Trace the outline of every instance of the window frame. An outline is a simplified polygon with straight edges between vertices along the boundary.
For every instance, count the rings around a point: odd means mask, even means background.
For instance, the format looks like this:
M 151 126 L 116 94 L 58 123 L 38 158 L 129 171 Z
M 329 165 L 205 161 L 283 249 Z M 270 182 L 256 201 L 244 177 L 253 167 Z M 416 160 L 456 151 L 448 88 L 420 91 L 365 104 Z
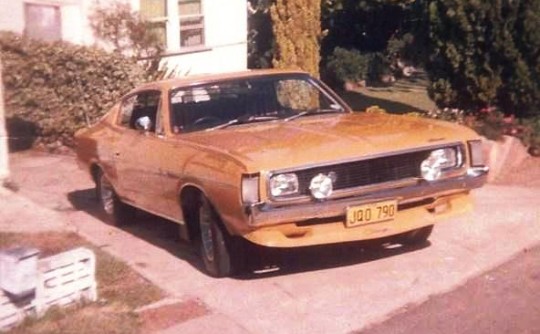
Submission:
M 134 92 L 122 98 L 119 108 L 115 123 L 115 125 L 123 129 L 139 131 L 130 125 L 132 120 L 133 115 L 134 105 L 132 108 L 128 123 L 127 124 L 123 122 L 124 111 L 124 107 L 129 99 L 133 98 L 137 99 L 141 95 L 154 93 L 158 95 L 155 118 L 153 126 L 153 130 L 145 131 L 151 133 L 158 135 L 162 135 L 163 131 L 162 108 L 163 104 L 162 102 L 164 94 L 160 89 L 147 89 Z M 148 97 L 145 97 L 145 107 L 148 103 Z M 135 99 L 135 103 L 137 102 Z
M 141 16 L 143 20 L 144 20 L 151 24 L 162 25 L 164 26 L 164 33 L 163 38 L 164 46 L 168 48 L 168 44 L 167 31 L 170 19 L 169 20 L 168 5 L 168 1 L 170 0 L 162 0 L 163 2 L 164 8 L 164 12 L 162 16 L 146 17 L 142 14 L 144 13 L 142 9 L 143 5 L 142 4 L 144 0 L 140 0 L 139 3 Z
M 161 0 L 160 5 L 164 5 L 164 12 L 162 17 L 155 13 L 161 14 L 161 10 L 157 11 L 152 11 L 151 2 L 144 2 L 150 0 L 140 0 L 139 4 L 140 8 L 141 18 L 151 24 L 156 24 L 157 31 L 164 32 L 158 34 L 159 38 L 163 40 L 165 48 L 168 53 L 187 52 L 185 53 L 194 52 L 207 48 L 206 44 L 207 42 L 206 33 L 207 29 L 205 9 L 205 0 Z M 191 12 L 187 6 L 182 12 L 181 7 L 186 4 L 195 4 L 197 9 L 195 14 Z M 187 14 L 182 13 L 187 11 Z
M 185 49 L 205 47 L 206 43 L 206 20 L 204 10 L 204 0 L 172 0 L 177 2 L 178 6 L 179 7 L 181 2 L 186 3 L 198 3 L 200 7 L 200 13 L 196 14 L 189 14 L 183 15 L 179 8 L 178 10 L 179 24 L 179 35 L 180 49 L 187 48 Z M 201 43 L 194 45 L 183 45 L 183 32 L 192 31 L 201 30 Z M 191 20 L 192 19 L 200 19 L 202 23 L 190 24 L 183 24 L 182 21 Z
M 24 23 L 24 28 L 23 32 L 24 36 L 34 39 L 38 39 L 46 41 L 58 41 L 62 40 L 63 36 L 62 25 L 62 5 L 58 3 L 41 2 L 23 1 Z M 28 22 L 34 21 L 29 18 L 29 11 L 28 13 L 30 7 L 39 8 L 52 8 L 55 12 L 54 17 L 58 25 L 55 32 L 55 36 L 51 38 L 42 34 L 43 30 L 39 30 L 36 35 L 35 32 L 29 33 L 30 29 L 29 28 Z

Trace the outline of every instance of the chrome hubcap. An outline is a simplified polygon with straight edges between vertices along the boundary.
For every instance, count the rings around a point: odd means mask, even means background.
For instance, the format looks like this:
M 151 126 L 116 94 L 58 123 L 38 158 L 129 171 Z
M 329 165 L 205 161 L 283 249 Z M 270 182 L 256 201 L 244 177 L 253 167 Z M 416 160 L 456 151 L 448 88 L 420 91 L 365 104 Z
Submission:
M 114 211 L 114 191 L 111 184 L 110 183 L 104 175 L 101 176 L 100 185 L 100 198 L 102 206 L 104 210 L 107 214 L 112 215 Z
M 200 222 L 201 236 L 204 254 L 207 260 L 212 261 L 214 260 L 214 252 L 213 235 L 211 223 L 211 218 L 209 212 L 206 210 L 200 209 Z

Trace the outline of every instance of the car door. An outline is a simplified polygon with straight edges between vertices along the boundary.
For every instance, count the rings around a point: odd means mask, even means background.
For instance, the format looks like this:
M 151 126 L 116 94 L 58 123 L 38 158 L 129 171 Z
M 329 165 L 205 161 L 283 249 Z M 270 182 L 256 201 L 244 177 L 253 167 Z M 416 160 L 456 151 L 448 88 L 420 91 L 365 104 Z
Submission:
M 155 132 L 156 124 L 161 122 L 161 92 L 157 89 L 156 90 L 142 91 L 127 97 L 123 104 L 119 124 L 126 129 L 124 134 L 115 147 L 116 166 L 119 186 L 118 192 L 125 201 L 145 210 L 156 214 L 163 215 L 167 212 L 167 204 L 164 198 L 161 170 L 160 165 L 163 160 L 167 158 L 163 148 L 166 144 L 163 136 Z M 146 129 L 141 126 L 143 118 L 150 122 Z

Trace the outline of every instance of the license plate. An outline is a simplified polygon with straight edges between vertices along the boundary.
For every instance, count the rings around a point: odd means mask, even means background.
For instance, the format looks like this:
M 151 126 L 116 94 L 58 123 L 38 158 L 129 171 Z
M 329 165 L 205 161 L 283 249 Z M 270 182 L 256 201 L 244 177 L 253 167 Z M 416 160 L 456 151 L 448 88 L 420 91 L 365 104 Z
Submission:
M 346 223 L 346 227 L 353 227 L 375 223 L 390 221 L 394 219 L 397 212 L 397 200 L 387 200 L 389 201 L 384 201 L 373 203 L 357 206 L 347 208 Z

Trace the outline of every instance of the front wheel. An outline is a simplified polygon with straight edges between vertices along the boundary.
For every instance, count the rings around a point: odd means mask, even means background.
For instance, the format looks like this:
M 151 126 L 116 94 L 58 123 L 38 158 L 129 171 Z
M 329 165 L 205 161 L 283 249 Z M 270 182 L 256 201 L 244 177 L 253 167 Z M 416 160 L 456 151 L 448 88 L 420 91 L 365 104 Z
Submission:
M 203 261 L 206 272 L 213 277 L 225 277 L 233 274 L 233 263 L 231 255 L 232 243 L 232 239 L 221 226 L 219 217 L 207 199 L 203 197 L 199 209 L 199 230 L 200 228 L 199 244 L 200 254 Z
M 105 214 L 109 217 L 109 220 L 113 225 L 118 226 L 125 225 L 133 222 L 135 218 L 136 210 L 135 208 L 124 203 L 120 200 L 112 185 L 104 173 L 100 170 L 97 175 L 96 180 L 96 193 L 102 209 Z

